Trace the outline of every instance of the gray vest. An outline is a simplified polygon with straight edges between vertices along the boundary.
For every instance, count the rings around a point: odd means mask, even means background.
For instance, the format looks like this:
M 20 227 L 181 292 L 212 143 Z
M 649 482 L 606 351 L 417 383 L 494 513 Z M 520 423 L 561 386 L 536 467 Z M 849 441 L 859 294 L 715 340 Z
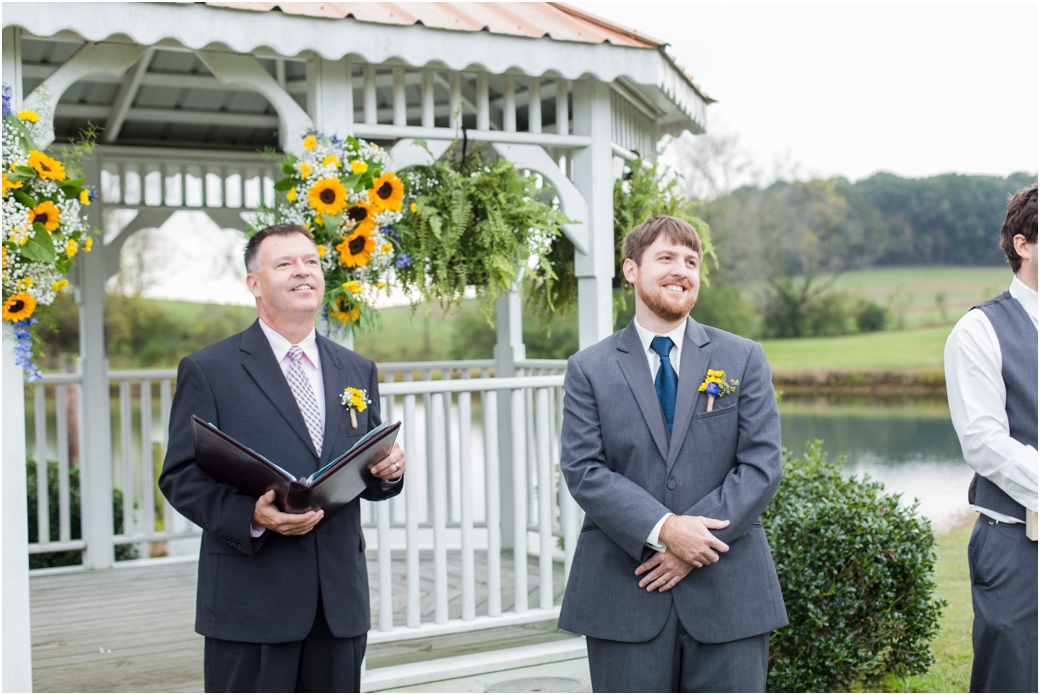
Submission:
M 984 313 L 990 321 L 998 339 L 1002 357 L 1002 376 L 1006 391 L 1006 410 L 1011 436 L 1016 441 L 1036 448 L 1038 444 L 1038 333 L 1029 316 L 1019 302 L 1011 297 L 1009 291 L 976 307 Z M 983 508 L 1021 520 L 1025 519 L 1025 508 L 992 482 L 976 474 L 969 487 L 969 502 Z

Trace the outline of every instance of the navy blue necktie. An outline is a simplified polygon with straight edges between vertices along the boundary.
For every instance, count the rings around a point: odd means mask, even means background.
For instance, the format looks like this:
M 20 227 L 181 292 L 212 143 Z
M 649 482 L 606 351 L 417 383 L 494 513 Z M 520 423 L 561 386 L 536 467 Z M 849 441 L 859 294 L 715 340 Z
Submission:
M 661 364 L 655 379 L 655 387 L 659 401 L 663 411 L 669 432 L 672 431 L 677 390 L 678 377 L 669 359 L 669 353 L 674 344 L 672 340 L 665 336 L 656 336 L 651 342 L 651 348 L 661 357 Z

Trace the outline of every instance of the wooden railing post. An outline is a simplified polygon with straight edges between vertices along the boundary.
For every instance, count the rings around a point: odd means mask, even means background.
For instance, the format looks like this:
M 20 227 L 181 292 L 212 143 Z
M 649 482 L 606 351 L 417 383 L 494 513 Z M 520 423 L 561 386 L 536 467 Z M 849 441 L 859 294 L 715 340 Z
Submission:
M 513 504 L 513 466 L 526 467 L 526 460 L 514 461 L 513 424 L 514 417 L 524 417 L 523 408 L 514 413 L 511 393 L 507 391 L 498 391 L 498 432 L 499 454 L 501 539 L 503 549 L 512 548 L 515 534 L 513 526 L 514 515 Z M 526 358 L 522 335 L 521 301 L 515 286 L 509 293 L 501 297 L 497 303 L 497 343 L 495 349 L 495 378 L 513 377 L 517 375 L 516 363 Z
M 95 237 L 92 253 L 81 253 L 77 259 L 79 281 L 76 294 L 80 309 L 80 366 L 83 409 L 79 416 L 84 445 L 80 459 L 81 515 L 83 538 L 87 543 L 82 564 L 88 569 L 110 568 L 114 562 L 112 460 L 109 386 L 105 353 L 104 320 L 105 285 L 108 278 L 106 251 L 103 236 Z M 96 204 L 86 208 L 91 228 L 103 229 L 101 205 Z M 99 161 L 95 157 L 87 160 L 84 172 L 88 181 L 100 181 Z

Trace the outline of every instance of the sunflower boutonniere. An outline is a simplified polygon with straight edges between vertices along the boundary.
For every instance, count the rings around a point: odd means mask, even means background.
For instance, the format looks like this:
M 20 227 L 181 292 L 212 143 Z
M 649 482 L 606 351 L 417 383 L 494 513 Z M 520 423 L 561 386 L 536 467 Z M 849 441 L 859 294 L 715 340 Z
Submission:
M 715 399 L 729 394 L 734 392 L 739 384 L 739 380 L 731 380 L 727 383 L 724 370 L 709 370 L 699 388 L 699 392 L 707 392 L 708 398 L 706 412 L 712 412 Z
M 341 403 L 348 408 L 350 414 L 351 424 L 353 428 L 358 428 L 357 417 L 357 413 L 364 412 L 371 402 L 367 390 L 347 387 L 341 395 Z

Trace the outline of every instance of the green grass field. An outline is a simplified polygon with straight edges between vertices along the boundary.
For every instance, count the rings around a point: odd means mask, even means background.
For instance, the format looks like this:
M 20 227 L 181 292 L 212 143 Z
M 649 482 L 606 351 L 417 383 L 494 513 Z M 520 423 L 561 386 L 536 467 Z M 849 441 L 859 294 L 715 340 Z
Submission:
M 967 547 L 973 521 L 963 526 L 938 536 L 938 560 L 936 570 L 937 596 L 946 599 L 949 604 L 943 611 L 940 632 L 932 644 L 935 661 L 927 674 L 906 679 L 898 684 L 894 689 L 915 692 L 968 692 L 972 655 L 971 630 L 973 619 L 970 584 L 967 561 Z
M 889 308 L 892 315 L 893 327 L 909 328 L 933 325 L 951 325 L 972 306 L 1007 289 L 1012 278 L 1009 267 L 926 267 L 886 268 L 849 272 L 840 277 L 834 285 L 834 290 L 870 300 Z
M 790 371 L 813 370 L 916 370 L 942 367 L 944 346 L 952 325 L 841 336 L 762 340 L 767 359 L 775 370 Z

